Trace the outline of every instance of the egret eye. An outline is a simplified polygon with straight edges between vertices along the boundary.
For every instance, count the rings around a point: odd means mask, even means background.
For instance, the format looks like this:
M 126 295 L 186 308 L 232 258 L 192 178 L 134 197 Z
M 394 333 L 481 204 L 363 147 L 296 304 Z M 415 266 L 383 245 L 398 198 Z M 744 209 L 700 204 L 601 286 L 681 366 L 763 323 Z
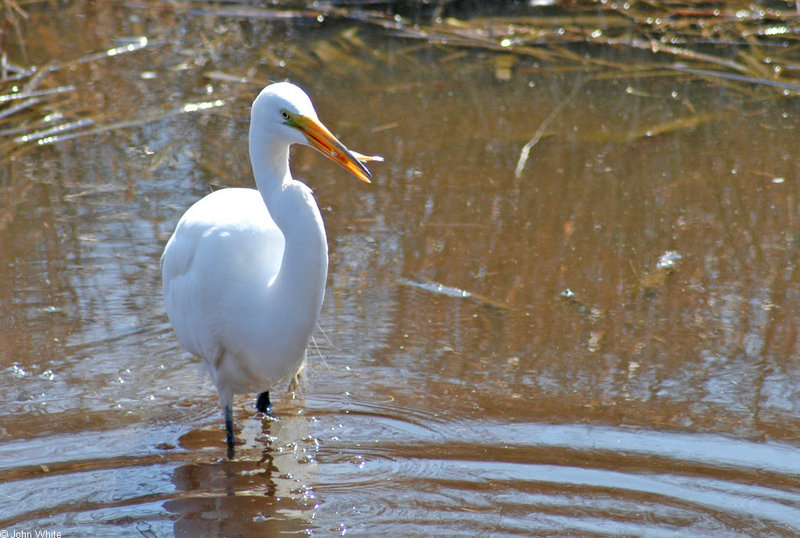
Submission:
M 290 115 L 287 110 L 282 110 L 281 113 L 281 115 L 283 119 L 288 121 L 290 119 Z

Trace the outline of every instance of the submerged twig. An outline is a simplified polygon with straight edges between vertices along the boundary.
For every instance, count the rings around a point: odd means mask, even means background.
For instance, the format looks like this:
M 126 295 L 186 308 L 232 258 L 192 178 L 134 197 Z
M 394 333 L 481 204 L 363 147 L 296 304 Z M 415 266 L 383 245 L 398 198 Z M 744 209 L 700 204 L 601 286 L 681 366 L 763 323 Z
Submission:
M 681 65 L 667 66 L 667 67 L 674 70 L 698 75 L 738 81 L 774 87 L 785 90 L 792 91 L 796 91 L 800 92 L 800 84 L 796 84 L 759 77 L 755 77 L 712 70 L 693 68 Z
M 577 82 L 567 97 L 560 101 L 538 128 L 532 139 L 527 142 L 522 148 L 515 171 L 515 177 L 520 178 L 528 159 L 530 151 L 538 142 L 544 134 L 549 125 L 567 104 L 576 95 L 580 88 L 584 85 L 588 78 L 584 78 Z
M 99 134 L 120 129 L 140 126 L 150 122 L 174 116 L 222 107 L 227 103 L 220 99 L 198 103 L 190 103 L 168 110 L 145 116 L 140 118 L 115 122 L 97 126 L 91 129 L 65 134 L 60 133 L 82 126 L 95 125 L 93 120 L 81 120 L 80 125 L 73 125 L 80 122 L 73 122 L 67 125 L 60 125 L 45 131 L 24 136 L 15 140 L 19 142 L 35 141 L 38 145 L 44 145 L 85 136 Z
M 730 118 L 743 113 L 739 110 L 729 110 L 725 112 L 698 114 L 639 128 L 626 132 L 604 133 L 587 133 L 577 136 L 578 140 L 589 142 L 631 143 L 644 138 L 650 138 L 693 128 L 711 122 Z
M 3 0 L 0 3 L 0 80 L 5 80 L 7 75 L 8 67 L 7 49 L 8 43 L 8 36 L 12 27 L 13 27 L 18 39 L 19 45 L 22 51 L 23 57 L 27 55 L 21 29 L 18 18 L 27 19 L 28 15 L 18 4 L 15 0 Z
M 4 128 L 0 128 L 0 162 L 5 161 L 31 143 L 42 145 L 58 141 L 125 126 L 125 122 L 108 125 L 99 125 L 92 129 L 85 129 L 98 123 L 98 118 L 82 118 L 66 109 L 68 104 L 75 101 L 74 97 L 79 88 L 74 85 L 47 86 L 49 74 L 67 68 L 129 53 L 164 44 L 164 42 L 155 42 L 142 38 L 136 38 L 133 42 L 122 44 L 97 52 L 93 52 L 71 59 L 15 70 L 15 74 L 7 77 L 4 85 L 0 84 L 0 117 Z M 53 121 L 54 116 L 62 119 L 59 124 Z M 5 136 L 14 138 L 4 141 Z

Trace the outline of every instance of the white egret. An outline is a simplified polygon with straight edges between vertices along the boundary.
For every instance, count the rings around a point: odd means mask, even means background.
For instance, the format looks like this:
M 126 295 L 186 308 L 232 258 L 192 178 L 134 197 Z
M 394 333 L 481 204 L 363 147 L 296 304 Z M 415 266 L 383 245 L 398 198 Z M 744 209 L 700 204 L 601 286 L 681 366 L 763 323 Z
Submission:
M 321 310 L 328 268 L 327 241 L 322 218 L 309 187 L 292 178 L 289 168 L 289 148 L 291 144 L 309 145 L 369 184 L 370 173 L 360 161 L 372 159 L 350 152 L 318 119 L 309 97 L 297 86 L 284 81 L 264 87 L 252 105 L 249 138 L 249 152 L 257 189 L 227 188 L 213 192 L 192 205 L 183 215 L 165 248 L 161 259 L 164 296 L 167 314 L 183 348 L 202 359 L 217 388 L 224 413 L 228 454 L 233 455 L 234 441 L 232 406 L 234 394 L 259 392 L 256 408 L 263 413 L 270 410 L 269 390 L 294 378 L 305 361 L 306 349 Z

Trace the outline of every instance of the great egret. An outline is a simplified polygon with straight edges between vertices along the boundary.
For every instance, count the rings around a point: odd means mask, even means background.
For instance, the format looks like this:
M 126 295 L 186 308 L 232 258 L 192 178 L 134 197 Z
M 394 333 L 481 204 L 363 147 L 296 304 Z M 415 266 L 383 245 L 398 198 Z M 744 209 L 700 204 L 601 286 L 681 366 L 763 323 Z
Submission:
M 167 314 L 183 348 L 202 359 L 217 388 L 224 415 L 229 457 L 233 453 L 234 441 L 232 406 L 234 394 L 260 392 L 255 408 L 262 412 L 270 411 L 269 390 L 293 378 L 305 361 L 306 349 L 323 303 L 328 263 L 326 234 L 320 213 L 309 187 L 292 178 L 289 168 L 289 145 L 304 144 L 315 148 L 368 184 L 370 173 L 360 161 L 374 159 L 351 153 L 318 119 L 309 97 L 297 86 L 284 81 L 264 87 L 252 104 L 249 137 L 249 152 L 257 189 L 227 188 L 213 192 L 192 205 L 182 216 L 161 257 L 164 296 Z

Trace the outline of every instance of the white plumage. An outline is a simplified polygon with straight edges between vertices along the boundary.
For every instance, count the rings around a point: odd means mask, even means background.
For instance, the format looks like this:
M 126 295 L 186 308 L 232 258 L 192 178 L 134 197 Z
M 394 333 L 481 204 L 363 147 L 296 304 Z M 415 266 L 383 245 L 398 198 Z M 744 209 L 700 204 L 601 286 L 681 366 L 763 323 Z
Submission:
M 181 218 L 162 255 L 162 282 L 167 313 L 182 346 L 203 360 L 217 388 L 225 414 L 229 456 L 234 450 L 232 406 L 233 394 L 260 392 L 257 409 L 267 412 L 269 404 L 268 391 L 294 377 L 305 360 L 306 349 L 321 309 L 328 266 L 327 242 L 322 219 L 310 189 L 290 176 L 288 147 L 294 143 L 312 146 L 368 183 L 369 172 L 318 120 L 312 104 L 302 89 L 289 83 L 277 83 L 264 88 L 252 105 L 249 139 L 250 156 L 257 189 L 228 188 L 213 192 L 192 205 Z

